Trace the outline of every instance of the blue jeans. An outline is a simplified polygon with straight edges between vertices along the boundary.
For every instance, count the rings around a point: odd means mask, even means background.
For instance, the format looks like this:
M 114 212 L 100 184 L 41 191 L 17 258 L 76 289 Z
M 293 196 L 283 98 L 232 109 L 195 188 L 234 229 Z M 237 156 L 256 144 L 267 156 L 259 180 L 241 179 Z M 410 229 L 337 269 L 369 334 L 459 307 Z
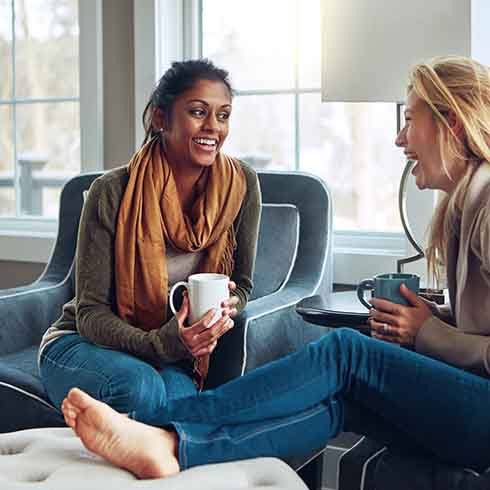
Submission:
M 263 366 L 218 388 L 187 398 L 169 401 L 166 411 L 160 411 L 149 418 L 136 413 L 136 419 L 159 426 L 173 425 L 179 436 L 179 460 L 182 468 L 209 463 L 261 456 L 287 457 L 305 454 L 325 446 L 329 439 L 344 430 L 353 430 L 386 440 L 406 442 L 409 447 L 420 448 L 421 452 L 444 461 L 480 470 L 490 465 L 490 380 L 472 374 L 389 343 L 369 338 L 349 329 L 338 329 L 291 355 Z
M 58 409 L 70 389 L 77 386 L 97 399 L 103 401 L 118 411 L 133 416 L 135 411 L 146 416 L 165 409 L 169 399 L 194 395 L 197 391 L 189 371 L 182 367 L 170 364 L 158 370 L 143 360 L 123 352 L 95 345 L 75 332 L 62 336 L 46 346 L 41 355 L 40 362 L 41 378 L 51 401 Z

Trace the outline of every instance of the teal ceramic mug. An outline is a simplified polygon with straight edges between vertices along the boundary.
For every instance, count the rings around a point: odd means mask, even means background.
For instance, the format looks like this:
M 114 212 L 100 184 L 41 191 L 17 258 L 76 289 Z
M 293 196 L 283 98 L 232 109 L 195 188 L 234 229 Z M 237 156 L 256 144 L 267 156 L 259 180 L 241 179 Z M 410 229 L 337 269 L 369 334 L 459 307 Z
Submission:
M 371 290 L 371 297 L 385 299 L 398 304 L 406 305 L 410 304 L 401 293 L 400 288 L 401 284 L 404 284 L 417 295 L 419 292 L 420 277 L 415 274 L 397 273 L 378 274 L 374 278 L 361 281 L 357 287 L 357 294 L 361 303 L 369 309 L 373 307 L 364 298 L 364 291 Z

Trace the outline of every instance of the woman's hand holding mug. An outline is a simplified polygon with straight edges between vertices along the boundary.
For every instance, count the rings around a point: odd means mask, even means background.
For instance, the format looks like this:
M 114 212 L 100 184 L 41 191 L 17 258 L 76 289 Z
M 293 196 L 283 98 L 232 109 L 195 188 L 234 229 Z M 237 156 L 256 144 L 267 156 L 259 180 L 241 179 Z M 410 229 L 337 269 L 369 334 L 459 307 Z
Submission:
M 233 326 L 232 317 L 236 316 L 237 312 L 236 306 L 240 299 L 235 296 L 229 296 L 230 291 L 236 289 L 236 284 L 223 274 L 205 273 L 200 273 L 189 276 L 188 282 L 182 281 L 175 284 L 171 289 L 169 296 L 169 304 L 179 323 L 179 334 L 183 342 L 194 357 L 198 357 L 209 354 L 215 349 L 218 339 Z M 186 290 L 183 295 L 183 302 L 180 310 L 176 311 L 173 301 L 174 294 L 178 287 L 183 286 Z M 190 327 L 186 325 L 186 321 L 190 323 Z
M 184 344 L 195 358 L 212 353 L 216 347 L 218 339 L 225 333 L 233 327 L 234 323 L 228 314 L 223 314 L 215 323 L 211 324 L 216 313 L 215 309 L 211 309 L 199 320 L 190 326 L 186 326 L 186 321 L 189 314 L 189 301 L 188 294 L 184 291 L 182 305 L 179 311 L 175 312 L 179 327 L 179 336 Z
M 231 318 L 233 318 L 237 315 L 237 311 L 236 307 L 239 302 L 239 298 L 232 295 L 221 303 L 221 307 L 223 308 L 222 313 L 223 316 L 227 315 Z M 236 284 L 234 281 L 230 281 L 228 285 L 230 291 L 236 290 Z
M 432 314 L 429 308 L 422 299 L 418 296 L 420 279 L 416 274 L 398 273 L 377 274 L 374 278 L 361 281 L 357 288 L 357 295 L 362 304 L 370 309 L 369 316 L 369 324 L 371 328 L 371 337 L 410 347 L 414 345 L 416 336 L 423 324 Z M 369 303 L 364 299 L 364 290 L 371 290 L 372 297 Z
M 400 292 L 408 302 L 408 306 L 398 304 L 384 299 L 374 298 L 370 301 L 374 308 L 370 310 L 370 325 L 372 330 L 371 335 L 376 338 L 406 346 L 414 346 L 416 337 L 423 324 L 432 314 L 431 310 L 424 301 L 404 284 L 400 285 Z

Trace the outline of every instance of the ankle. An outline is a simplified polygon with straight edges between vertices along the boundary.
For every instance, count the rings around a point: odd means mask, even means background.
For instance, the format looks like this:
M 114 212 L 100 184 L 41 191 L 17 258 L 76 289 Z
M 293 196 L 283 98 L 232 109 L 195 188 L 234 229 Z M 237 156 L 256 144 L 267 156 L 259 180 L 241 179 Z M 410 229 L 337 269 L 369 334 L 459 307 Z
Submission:
M 169 438 L 171 442 L 171 447 L 172 453 L 176 459 L 180 467 L 179 454 L 179 439 L 178 435 L 175 431 L 171 430 L 169 431 L 168 432 Z

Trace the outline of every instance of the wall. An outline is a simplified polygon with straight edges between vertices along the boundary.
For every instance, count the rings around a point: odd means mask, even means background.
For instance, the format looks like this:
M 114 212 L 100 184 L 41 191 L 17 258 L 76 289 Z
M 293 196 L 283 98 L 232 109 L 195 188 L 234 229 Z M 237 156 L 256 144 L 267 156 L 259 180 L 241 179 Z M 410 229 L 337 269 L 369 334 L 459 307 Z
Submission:
M 135 148 L 134 111 L 134 50 L 133 27 L 133 0 L 104 0 L 102 18 L 103 40 L 103 97 L 104 131 L 104 168 L 108 169 L 125 164 L 133 153 Z
M 0 261 L 0 289 L 5 289 L 30 283 L 38 277 L 42 272 L 44 270 L 45 264 L 41 263 L 33 263 L 13 261 Z

